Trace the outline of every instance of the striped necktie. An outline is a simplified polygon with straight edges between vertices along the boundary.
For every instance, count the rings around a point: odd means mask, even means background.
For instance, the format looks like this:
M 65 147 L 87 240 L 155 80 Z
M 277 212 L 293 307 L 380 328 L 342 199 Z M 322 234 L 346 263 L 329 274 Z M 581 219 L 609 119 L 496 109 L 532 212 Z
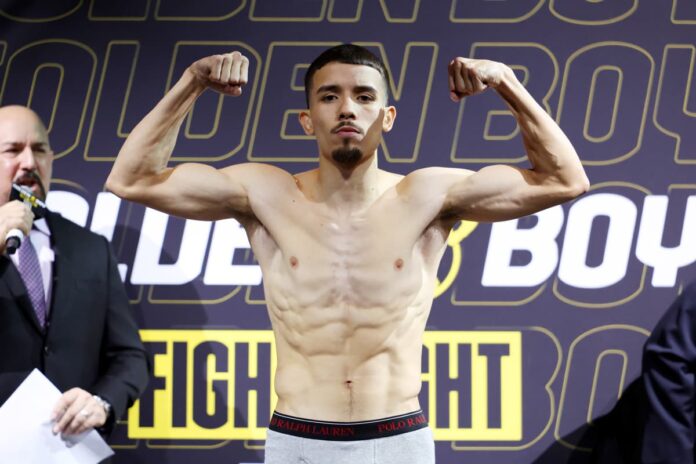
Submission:
M 38 258 L 36 251 L 28 235 L 23 241 L 18 251 L 19 265 L 19 271 L 26 287 L 35 312 L 42 329 L 45 325 L 46 317 L 46 301 L 42 275 Z

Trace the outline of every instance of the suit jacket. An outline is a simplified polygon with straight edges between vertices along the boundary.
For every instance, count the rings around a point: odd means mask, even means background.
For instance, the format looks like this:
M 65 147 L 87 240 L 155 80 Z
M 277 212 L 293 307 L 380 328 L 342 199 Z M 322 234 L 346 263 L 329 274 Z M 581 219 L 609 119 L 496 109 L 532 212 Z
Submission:
M 694 462 L 694 447 L 696 428 L 696 415 L 694 401 L 696 393 L 695 375 L 696 371 L 696 283 L 691 283 L 679 296 L 659 321 L 645 345 L 643 357 L 643 373 L 642 377 L 646 394 L 647 415 L 643 434 L 642 457 L 641 462 L 653 464 L 685 464 Z
M 44 330 L 40 327 L 21 276 L 11 260 L 4 256 L 0 257 L 0 405 L 5 401 L 32 369 L 38 368 L 63 392 L 76 386 L 107 400 L 113 407 L 112 420 L 120 418 L 145 388 L 149 377 L 149 365 L 110 246 L 105 238 L 82 228 L 54 213 L 49 213 L 47 220 L 51 233 L 51 243 L 54 253 L 52 295 L 47 324 Z

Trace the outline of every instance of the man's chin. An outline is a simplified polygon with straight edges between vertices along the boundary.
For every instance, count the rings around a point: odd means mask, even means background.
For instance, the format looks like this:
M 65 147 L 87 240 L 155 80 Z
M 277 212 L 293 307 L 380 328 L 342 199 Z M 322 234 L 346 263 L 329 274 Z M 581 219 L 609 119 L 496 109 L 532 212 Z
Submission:
M 362 161 L 363 155 L 362 151 L 358 147 L 344 146 L 333 151 L 331 154 L 333 161 L 339 166 L 344 169 L 351 169 L 357 166 Z
M 47 201 L 46 200 L 46 192 L 42 185 L 37 184 L 33 186 L 32 187 L 32 191 L 37 198 L 43 202 Z

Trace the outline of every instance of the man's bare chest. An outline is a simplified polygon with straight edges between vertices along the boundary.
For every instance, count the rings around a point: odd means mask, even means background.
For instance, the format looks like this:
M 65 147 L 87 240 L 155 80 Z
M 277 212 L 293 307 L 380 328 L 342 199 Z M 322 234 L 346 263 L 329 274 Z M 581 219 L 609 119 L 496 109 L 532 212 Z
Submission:
M 404 230 L 403 223 L 395 222 L 388 217 L 377 217 L 368 214 L 346 218 L 317 217 L 284 224 L 275 229 L 261 229 L 250 236 L 250 242 L 262 268 L 267 291 L 297 296 L 299 305 L 325 304 L 339 302 L 360 307 L 387 306 L 393 304 L 401 305 L 420 291 L 424 280 L 429 278 L 428 257 L 423 255 L 419 234 Z

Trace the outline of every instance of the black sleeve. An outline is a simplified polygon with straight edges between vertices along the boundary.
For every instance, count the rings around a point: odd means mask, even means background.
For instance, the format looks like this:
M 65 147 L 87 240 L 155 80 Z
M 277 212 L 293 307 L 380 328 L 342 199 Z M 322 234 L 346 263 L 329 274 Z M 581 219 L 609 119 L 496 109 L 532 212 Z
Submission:
M 658 323 L 645 345 L 643 357 L 643 379 L 647 400 L 646 421 L 643 436 L 642 459 L 643 463 L 693 463 L 694 431 L 694 369 L 696 361 L 696 285 L 692 284 L 677 298 Z
M 108 261 L 106 267 L 108 274 L 108 305 L 104 328 L 100 363 L 102 367 L 100 377 L 91 391 L 110 403 L 112 407 L 112 412 L 102 432 L 109 433 L 116 420 L 122 418 L 127 410 L 144 390 L 148 383 L 151 367 L 139 335 L 138 328 L 133 317 L 126 292 L 118 271 L 115 258 L 107 241 L 103 239 L 107 250 Z

